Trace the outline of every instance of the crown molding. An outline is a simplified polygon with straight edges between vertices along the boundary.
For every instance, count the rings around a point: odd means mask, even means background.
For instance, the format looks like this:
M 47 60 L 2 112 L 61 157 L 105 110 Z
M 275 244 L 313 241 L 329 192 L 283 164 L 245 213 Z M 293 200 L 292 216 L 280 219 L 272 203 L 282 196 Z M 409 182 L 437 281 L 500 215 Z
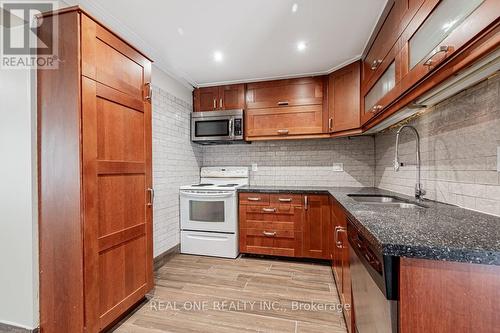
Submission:
M 192 89 L 198 85 L 186 74 L 169 66 L 163 59 L 161 53 L 151 45 L 143 40 L 141 37 L 121 21 L 98 5 L 95 1 L 89 0 L 65 0 L 63 1 L 69 5 L 79 5 L 86 11 L 100 20 L 115 33 L 132 45 L 140 50 L 154 61 L 154 65 L 176 80 L 188 89 Z

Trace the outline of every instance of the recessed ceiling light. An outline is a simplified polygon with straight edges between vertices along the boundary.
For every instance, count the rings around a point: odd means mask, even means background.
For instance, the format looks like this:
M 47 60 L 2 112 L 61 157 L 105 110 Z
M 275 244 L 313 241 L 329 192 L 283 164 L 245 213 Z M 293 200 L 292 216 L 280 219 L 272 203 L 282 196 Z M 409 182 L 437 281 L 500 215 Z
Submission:
M 180 35 L 182 35 L 180 36 L 184 35 L 184 30 L 180 27 L 178 28 L 177 29 L 177 30 L 179 34 Z
M 215 51 L 213 57 L 214 55 L 214 60 L 217 62 L 221 62 L 223 60 L 223 56 L 222 52 L 218 51 Z
M 303 51 L 305 50 L 307 46 L 305 42 L 303 41 L 299 41 L 297 44 L 297 50 L 299 51 Z
M 292 11 L 293 13 L 297 12 L 298 8 L 298 4 L 296 3 L 295 2 L 292 6 Z

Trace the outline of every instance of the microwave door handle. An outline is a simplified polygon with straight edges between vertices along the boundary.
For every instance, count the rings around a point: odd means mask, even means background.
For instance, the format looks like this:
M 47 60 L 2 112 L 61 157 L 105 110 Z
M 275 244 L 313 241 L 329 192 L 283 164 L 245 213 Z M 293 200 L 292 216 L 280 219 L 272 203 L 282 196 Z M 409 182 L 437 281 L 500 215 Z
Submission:
M 229 121 L 229 134 L 231 138 L 234 138 L 234 118 L 230 118 Z

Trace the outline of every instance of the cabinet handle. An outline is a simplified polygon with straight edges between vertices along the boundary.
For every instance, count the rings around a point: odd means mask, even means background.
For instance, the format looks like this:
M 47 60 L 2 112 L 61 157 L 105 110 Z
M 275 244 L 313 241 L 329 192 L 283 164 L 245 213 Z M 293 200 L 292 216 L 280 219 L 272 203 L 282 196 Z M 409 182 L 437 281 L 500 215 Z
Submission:
M 289 102 L 287 101 L 278 101 L 277 104 L 279 106 L 285 106 L 289 105 Z
M 443 52 L 445 53 L 449 51 L 450 50 L 450 46 L 445 45 L 441 45 L 424 63 L 423 65 L 429 67 L 433 65 L 433 60 L 434 56 L 438 54 Z
M 147 88 L 147 95 L 145 96 L 145 100 L 147 101 L 151 101 L 152 99 L 152 89 L 151 84 L 152 83 L 148 82 L 144 84 Z
M 154 189 L 152 188 L 148 188 L 147 191 L 149 192 L 150 196 L 150 200 L 147 204 L 147 206 L 153 206 L 154 202 Z
M 289 130 L 287 129 L 281 129 L 277 130 L 277 133 L 281 135 L 285 135 L 289 133 Z
M 283 202 L 291 202 L 292 200 L 292 198 L 278 198 L 278 201 Z
M 336 226 L 334 230 L 334 240 L 335 246 L 338 248 L 342 248 L 340 247 L 339 246 L 338 236 L 338 232 L 339 228 L 341 228 L 340 226 Z
M 335 228 L 335 235 L 334 239 L 336 239 L 335 243 L 337 248 L 341 249 L 344 248 L 343 242 L 339 240 L 338 233 L 341 232 L 345 232 L 346 230 L 346 228 L 339 226 Z
M 216 109 L 217 107 L 216 103 L 216 99 L 213 99 L 213 109 Z
M 304 209 L 307 210 L 308 210 L 308 196 L 306 196 L 308 195 L 304 196 Z
M 247 200 L 250 201 L 260 201 L 263 200 L 259 197 L 248 197 Z
M 262 211 L 267 212 L 276 212 L 276 208 L 263 208 Z
M 383 106 L 381 105 L 377 105 L 373 106 L 370 110 L 371 113 L 375 113 L 381 110 L 382 108 L 383 110 Z
M 222 109 L 223 107 L 223 100 L 224 99 L 220 98 L 219 103 L 219 108 Z
M 377 69 L 382 62 L 382 60 L 378 59 L 376 60 L 375 60 L 372 62 L 371 69 L 373 71 Z
M 333 124 L 333 118 L 329 118 L 328 126 L 329 130 L 332 130 Z
M 272 237 L 276 236 L 277 233 L 275 232 L 269 232 L 263 231 L 263 233 L 265 236 Z

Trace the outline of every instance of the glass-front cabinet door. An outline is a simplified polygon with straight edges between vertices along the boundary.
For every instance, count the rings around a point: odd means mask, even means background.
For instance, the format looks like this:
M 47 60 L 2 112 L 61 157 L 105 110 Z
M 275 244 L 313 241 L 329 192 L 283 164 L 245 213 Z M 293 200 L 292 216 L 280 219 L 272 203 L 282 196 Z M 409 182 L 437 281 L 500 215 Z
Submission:
M 476 36 L 487 30 L 488 26 L 497 19 L 500 12 L 500 0 L 448 0 L 434 1 L 426 0 L 437 3 L 432 7 L 428 6 L 422 6 L 421 10 L 429 12 L 424 15 L 420 15 L 423 19 L 408 39 L 407 45 L 408 49 L 407 60 L 408 78 L 404 81 L 405 88 L 411 86 L 438 67 L 458 51 L 462 49 Z
M 436 64 L 445 57 L 447 53 L 452 53 L 456 46 L 443 43 L 448 36 L 464 22 L 464 20 L 485 0 L 442 0 L 437 6 L 412 37 L 409 41 L 409 67 L 411 71 L 417 64 L 422 63 L 426 66 L 430 67 Z
M 395 87 L 396 83 L 396 65 L 394 60 L 392 62 L 364 97 L 364 105 L 362 117 L 362 124 L 368 120 L 378 112 L 382 110 L 386 106 L 383 101 L 385 96 Z

